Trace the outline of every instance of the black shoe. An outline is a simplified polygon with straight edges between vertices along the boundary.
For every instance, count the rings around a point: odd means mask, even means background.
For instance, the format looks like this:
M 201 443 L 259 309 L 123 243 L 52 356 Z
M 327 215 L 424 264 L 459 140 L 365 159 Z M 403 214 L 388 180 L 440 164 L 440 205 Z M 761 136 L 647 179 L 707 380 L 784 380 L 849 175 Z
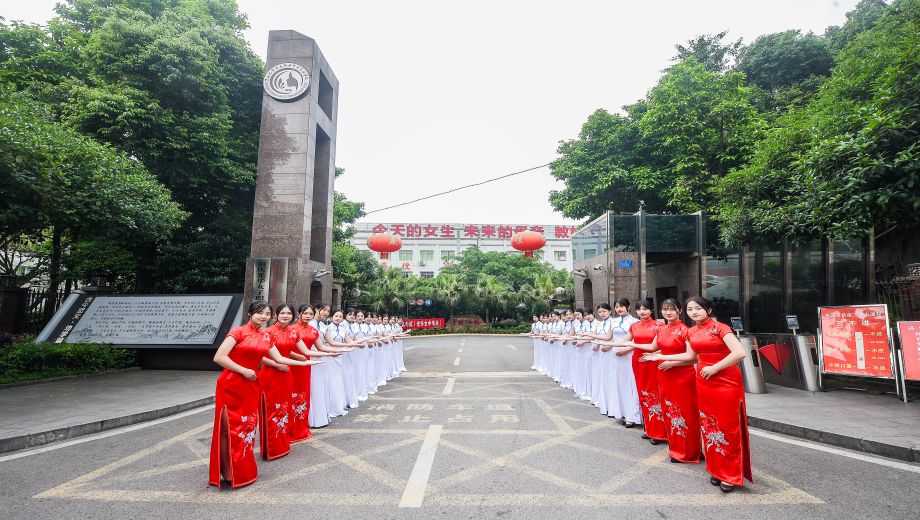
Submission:
M 671 457 L 670 460 L 671 463 L 683 463 L 682 461 L 678 460 L 675 458 Z
M 649 439 L 650 443 L 653 445 L 658 445 L 664 442 L 659 440 L 653 439 Z
M 710 477 L 710 483 L 714 486 L 721 486 L 721 481 L 715 477 Z
M 646 440 L 650 440 L 650 437 L 646 434 L 644 432 L 641 436 L 641 438 Z
M 636 426 L 636 423 L 626 422 L 623 424 L 625 428 L 632 428 Z
M 734 491 L 736 486 L 728 484 L 721 483 L 719 487 L 720 487 L 721 492 L 726 493 L 730 493 Z

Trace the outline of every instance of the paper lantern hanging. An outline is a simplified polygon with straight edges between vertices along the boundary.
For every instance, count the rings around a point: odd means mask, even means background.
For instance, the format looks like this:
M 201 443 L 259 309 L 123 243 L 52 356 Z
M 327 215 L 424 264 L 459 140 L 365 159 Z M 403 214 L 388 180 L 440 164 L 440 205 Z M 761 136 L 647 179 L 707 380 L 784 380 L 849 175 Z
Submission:
M 397 251 L 403 246 L 400 238 L 388 233 L 378 233 L 370 236 L 367 241 L 367 246 L 374 251 L 380 253 L 380 259 L 383 260 L 389 259 L 389 253 Z
M 525 257 L 533 257 L 533 251 L 541 249 L 546 243 L 545 237 L 540 233 L 528 230 L 517 233 L 511 237 L 511 244 L 513 248 L 525 252 Z

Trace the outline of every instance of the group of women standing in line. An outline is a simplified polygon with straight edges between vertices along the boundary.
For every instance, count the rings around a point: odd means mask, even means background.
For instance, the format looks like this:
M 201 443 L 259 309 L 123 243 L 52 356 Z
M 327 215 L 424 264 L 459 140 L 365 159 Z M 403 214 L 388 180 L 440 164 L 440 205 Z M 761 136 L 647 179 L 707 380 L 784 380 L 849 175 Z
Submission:
M 224 369 L 217 380 L 214 425 L 210 458 L 209 483 L 218 487 L 225 483 L 234 489 L 256 481 L 257 473 L 254 446 L 257 434 L 263 460 L 271 460 L 289 454 L 291 444 L 311 438 L 310 428 L 327 426 L 332 418 L 344 415 L 405 369 L 402 340 L 407 335 L 398 318 L 374 315 L 352 310 L 330 312 L 329 305 L 318 307 L 303 305 L 297 310 L 290 304 L 279 305 L 274 311 L 267 303 L 257 302 L 250 305 L 248 324 L 231 329 L 216 353 L 213 360 Z M 265 327 L 274 316 L 275 323 Z
M 681 305 L 676 299 L 666 299 L 661 306 L 662 321 L 655 320 L 653 306 L 645 299 L 636 305 L 637 318 L 630 315 L 630 301 L 624 297 L 616 301 L 613 310 L 607 303 L 598 305 L 596 318 L 590 308 L 535 317 L 530 334 L 534 341 L 534 369 L 550 377 L 600 409 L 601 413 L 617 419 L 628 429 L 642 423 L 644 430 L 642 437 L 656 445 L 667 441 L 672 463 L 699 463 L 704 457 L 711 483 L 727 493 L 744 484 L 745 477 L 752 482 L 743 380 L 738 363 L 746 354 L 730 327 L 713 320 L 711 303 L 703 297 L 690 297 L 686 303 L 686 314 L 695 325 L 688 327 L 681 319 Z

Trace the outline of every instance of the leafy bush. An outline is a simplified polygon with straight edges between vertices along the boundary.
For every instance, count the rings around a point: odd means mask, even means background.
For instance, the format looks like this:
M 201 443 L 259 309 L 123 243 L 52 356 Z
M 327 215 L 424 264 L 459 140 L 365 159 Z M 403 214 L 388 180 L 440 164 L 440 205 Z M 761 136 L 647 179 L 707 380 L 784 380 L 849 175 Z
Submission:
M 0 348 L 0 384 L 64 376 L 93 373 L 130 367 L 135 365 L 135 350 L 117 348 L 108 345 L 87 343 L 36 343 L 28 337 Z
M 424 336 L 444 334 L 517 334 L 530 331 L 530 325 L 517 325 L 508 327 L 496 326 L 490 328 L 482 327 L 459 327 L 447 329 L 443 328 L 412 330 L 409 335 L 416 336 Z

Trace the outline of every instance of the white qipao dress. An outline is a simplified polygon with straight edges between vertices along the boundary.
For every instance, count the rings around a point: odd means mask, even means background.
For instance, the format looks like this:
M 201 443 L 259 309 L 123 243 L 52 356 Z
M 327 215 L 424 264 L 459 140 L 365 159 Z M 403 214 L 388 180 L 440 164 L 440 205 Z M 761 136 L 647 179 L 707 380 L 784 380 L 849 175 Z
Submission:
M 405 366 L 404 355 L 404 347 L 403 340 L 399 339 L 397 342 L 397 353 L 396 358 L 397 364 L 397 368 L 399 372 L 406 372 L 407 370 Z M 392 325 L 393 332 L 398 334 L 403 332 L 402 327 L 398 324 Z
M 368 360 L 368 346 L 361 344 L 350 354 L 354 354 L 353 359 L 353 374 L 355 390 L 359 401 L 365 401 L 368 397 L 368 388 L 366 382 L 366 375 Z M 360 324 L 357 322 L 349 322 L 349 332 L 352 338 L 360 341 L 364 336 L 360 329 Z
M 379 386 L 385 385 L 390 378 L 392 357 L 390 351 L 391 345 L 386 342 L 381 342 L 380 346 L 375 348 L 377 357 L 375 358 L 378 381 Z M 383 327 L 379 324 L 373 324 L 372 329 L 375 336 L 380 337 L 383 335 Z
M 369 345 L 365 348 L 366 360 L 365 371 L 363 379 L 367 394 L 375 394 L 377 390 L 378 382 L 377 378 L 376 365 L 377 352 L 378 348 Z M 372 335 L 370 325 L 363 322 L 358 324 L 358 330 L 355 336 L 362 339 Z
M 355 351 L 344 353 L 336 359 L 341 360 L 343 387 L 346 404 L 349 408 L 354 408 L 358 407 L 358 394 L 356 390 L 354 374 L 355 372 Z M 334 339 L 339 342 L 346 342 L 350 340 L 351 334 L 349 323 L 344 320 L 337 325 L 333 324 L 329 324 L 329 331 Z
M 311 367 L 310 392 L 310 404 L 308 414 L 308 423 L 310 427 L 316 428 L 328 425 L 331 415 L 329 408 L 329 380 L 331 376 L 331 366 L 336 362 L 329 360 L 325 362 Z M 308 323 L 320 333 L 311 349 L 318 350 L 317 345 L 324 343 L 323 330 L 323 325 L 314 319 Z
M 347 415 L 348 402 L 346 396 L 344 383 L 343 364 L 342 357 L 346 354 L 342 354 L 334 358 L 330 365 L 327 393 L 327 399 L 330 415 L 332 417 L 342 416 Z M 321 327 L 322 337 L 325 343 L 327 334 L 335 337 L 336 328 L 332 325 L 324 323 L 320 323 Z
M 593 343 L 587 343 L 578 349 L 582 360 L 581 368 L 582 378 L 581 393 L 577 396 L 583 400 L 591 401 L 592 395 L 592 388 L 593 370 L 592 361 L 594 357 L 593 347 Z M 594 333 L 597 320 L 583 320 L 581 324 L 581 331 L 584 333 Z
M 552 340 L 550 344 L 552 352 L 552 376 L 555 382 L 561 383 L 562 377 L 562 371 L 561 367 L 562 363 L 562 348 L 561 343 L 557 340 Z M 562 328 L 562 324 L 561 320 L 557 320 L 551 325 L 550 333 L 554 335 L 560 335 Z
M 606 413 L 609 407 L 608 399 L 609 395 L 608 390 L 613 383 L 611 371 L 609 366 L 613 362 L 608 358 L 614 354 L 612 352 L 604 353 L 599 345 L 596 352 L 593 349 L 596 344 L 592 343 L 592 352 L 591 361 L 592 379 L 591 402 L 600 409 L 601 413 Z M 605 336 L 612 327 L 612 321 L 609 317 L 607 320 L 600 321 L 596 321 L 596 329 L 595 334 Z
M 539 348 L 537 342 L 537 338 L 532 337 L 533 349 L 533 362 L 530 368 L 533 370 L 539 370 Z M 538 322 L 532 322 L 530 330 L 531 334 L 536 334 Z
M 641 407 L 632 365 L 632 354 L 621 356 L 612 355 L 619 349 L 615 348 L 609 353 L 613 356 L 615 363 L 615 385 L 608 385 L 612 388 L 616 388 L 616 396 L 620 413 L 614 417 L 622 418 L 626 421 L 638 424 L 642 423 Z M 628 334 L 630 326 L 640 320 L 630 315 L 611 318 L 613 322 L 613 341 L 620 341 Z M 608 413 L 611 417 L 615 416 Z

